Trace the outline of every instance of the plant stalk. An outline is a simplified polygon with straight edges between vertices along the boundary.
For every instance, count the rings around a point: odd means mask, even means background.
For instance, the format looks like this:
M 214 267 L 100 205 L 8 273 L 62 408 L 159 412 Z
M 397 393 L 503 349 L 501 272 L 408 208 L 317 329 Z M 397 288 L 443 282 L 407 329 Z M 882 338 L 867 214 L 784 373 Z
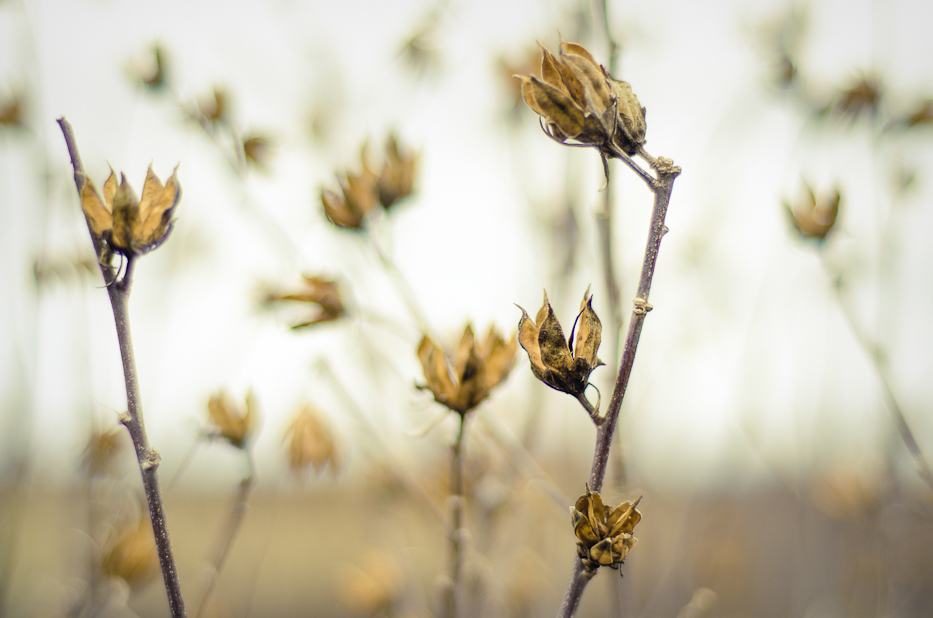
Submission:
M 460 614 L 460 608 L 462 601 L 462 589 L 463 537 L 461 529 L 463 522 L 463 456 L 465 415 L 460 415 L 458 432 L 452 447 L 451 472 L 451 486 L 452 510 L 450 536 L 450 572 L 451 586 L 445 599 L 444 616 L 448 618 L 457 618 Z
M 128 302 L 131 289 L 134 259 L 128 259 L 125 274 L 121 280 L 115 281 L 117 273 L 109 263 L 99 263 L 105 282 L 112 282 L 107 288 L 113 311 L 124 372 L 127 401 L 127 414 L 121 414 L 119 420 L 129 431 L 137 456 L 170 609 L 172 618 L 184 618 L 186 614 L 181 589 L 167 527 L 158 475 L 158 468 L 161 458 L 158 452 L 151 448 L 145 430 L 137 372 L 131 336 L 128 308 Z M 71 125 L 62 117 L 58 121 L 64 136 L 74 170 L 74 176 L 79 198 L 87 181 Z M 88 223 L 88 227 L 97 255 L 103 255 L 107 248 L 105 239 L 95 234 Z
M 244 450 L 248 468 L 247 475 L 240 481 L 238 494 L 231 511 L 210 571 L 209 578 L 199 603 L 195 618 L 199 618 L 204 615 L 209 601 L 220 575 L 236 536 L 242 524 L 249 507 L 248 500 L 254 484 L 254 468 L 252 456 L 250 450 Z
M 670 160 L 663 158 L 654 159 L 647 156 L 657 174 L 657 179 L 645 180 L 654 193 L 654 203 L 638 289 L 614 389 L 605 418 L 598 428 L 589 484 L 590 491 L 601 491 L 606 472 L 610 449 L 623 399 L 626 392 L 646 314 L 652 308 L 647 303 L 653 278 L 661 240 L 667 231 L 665 221 L 674 181 L 681 171 Z M 594 573 L 586 573 L 581 559 L 578 555 L 574 560 L 572 577 L 558 613 L 558 618 L 570 618 L 575 614 L 585 589 Z M 626 156 L 624 161 L 638 173 L 641 168 Z M 643 180 L 646 173 L 642 171 L 639 175 Z

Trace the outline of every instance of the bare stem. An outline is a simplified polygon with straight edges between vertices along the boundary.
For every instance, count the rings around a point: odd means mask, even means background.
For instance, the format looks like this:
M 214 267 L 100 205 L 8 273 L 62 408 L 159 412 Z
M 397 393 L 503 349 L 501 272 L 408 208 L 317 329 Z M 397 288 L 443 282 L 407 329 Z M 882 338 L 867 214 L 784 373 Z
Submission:
M 606 472 L 608 458 L 622 403 L 632 369 L 645 317 L 651 306 L 647 304 L 661 240 L 666 232 L 665 220 L 674 181 L 682 170 L 667 159 L 659 157 L 652 166 L 657 171 L 657 178 L 647 181 L 655 196 L 648 237 L 637 293 L 615 385 L 605 418 L 598 429 L 589 484 L 590 490 L 597 492 L 601 490 Z M 574 559 L 573 574 L 558 614 L 558 618 L 571 618 L 576 611 L 585 588 L 593 574 L 587 574 L 580 557 Z
M 450 537 L 450 588 L 445 595 L 443 615 L 447 618 L 458 618 L 462 601 L 462 573 L 463 551 L 462 541 L 463 507 L 463 444 L 465 435 L 464 428 L 466 416 L 460 415 L 458 432 L 452 448 L 451 469 L 451 503 L 452 509 Z
M 417 479 L 405 467 L 387 443 L 380 432 L 362 411 L 348 390 L 335 374 L 327 362 L 320 361 L 315 365 L 327 375 L 336 390 L 346 404 L 345 409 L 352 415 L 359 425 L 369 433 L 374 443 L 379 445 L 392 471 L 407 489 L 419 497 L 443 525 L 448 535 L 452 533 L 446 518 L 444 514 Z
M 367 225 L 366 229 L 367 237 L 383 266 L 386 270 L 420 330 L 426 334 L 430 334 L 426 317 L 420 306 L 414 293 L 404 276 L 388 253 L 384 250 L 371 227 Z
M 933 491 L 933 470 L 924 455 L 910 427 L 891 386 L 888 374 L 886 358 L 879 344 L 875 341 L 859 326 L 850 306 L 842 296 L 842 277 L 837 275 L 834 279 L 834 287 L 839 304 L 848 323 L 856 339 L 871 361 L 883 389 L 883 395 L 901 439 L 911 457 L 917 473 L 921 480 Z M 832 270 L 826 261 L 824 254 L 821 250 L 820 255 L 825 269 L 832 276 Z
M 602 208 L 596 212 L 597 229 L 600 239 L 601 259 L 605 284 L 613 327 L 612 347 L 611 354 L 608 358 L 610 366 L 616 366 L 618 351 L 618 339 L 622 329 L 623 321 L 620 300 L 620 284 L 614 270 L 613 247 L 613 217 L 616 199 L 613 183 L 607 183 L 602 196 Z M 608 55 L 608 70 L 611 75 L 615 75 L 618 68 L 618 45 L 612 35 L 609 23 L 607 0 L 597 0 L 597 14 L 604 34 Z
M 234 541 L 247 512 L 249 496 L 254 485 L 254 468 L 251 451 L 244 450 L 248 468 L 247 475 L 241 480 L 239 490 L 213 562 L 211 566 L 210 576 L 197 610 L 196 618 L 203 616 L 209 600 Z
M 186 616 L 182 594 L 166 523 L 158 475 L 158 468 L 161 458 L 158 452 L 150 447 L 145 429 L 136 367 L 131 337 L 128 309 L 128 302 L 131 289 L 133 260 L 128 260 L 126 272 L 122 279 L 107 287 L 113 311 L 124 372 L 127 401 L 127 414 L 121 415 L 120 420 L 130 433 L 137 455 L 170 609 L 173 618 L 182 618 Z M 58 120 L 73 164 L 75 181 L 79 197 L 87 181 L 71 125 L 63 117 Z M 94 234 L 88 223 L 89 232 L 98 256 L 103 255 L 107 249 L 105 239 Z M 112 265 L 101 263 L 100 268 L 105 281 L 114 282 L 115 273 Z

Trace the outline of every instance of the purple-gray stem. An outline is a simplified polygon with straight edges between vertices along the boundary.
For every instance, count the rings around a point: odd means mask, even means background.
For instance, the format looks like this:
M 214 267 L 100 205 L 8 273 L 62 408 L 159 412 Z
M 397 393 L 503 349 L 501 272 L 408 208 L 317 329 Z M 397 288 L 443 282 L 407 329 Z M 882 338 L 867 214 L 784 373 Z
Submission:
M 635 304 L 632 314 L 615 385 L 605 419 L 598 428 L 589 484 L 590 491 L 598 492 L 602 488 L 611 445 L 623 399 L 626 391 L 645 317 L 650 308 L 647 303 L 661 241 L 667 230 L 665 220 L 674 181 L 681 171 L 669 159 L 659 158 L 655 161 L 644 153 L 643 157 L 652 162 L 652 167 L 657 171 L 657 179 L 647 180 L 644 172 L 639 174 L 652 190 L 655 196 L 648 237 Z M 578 555 L 574 560 L 572 577 L 558 613 L 558 618 L 571 618 L 576 612 L 586 586 L 595 573 L 584 570 L 582 559 Z M 612 153 L 634 168 L 638 167 L 631 159 L 621 153 Z
M 130 433 L 138 460 L 172 618 L 185 618 L 186 614 L 175 562 L 167 528 L 157 470 L 160 462 L 160 454 L 150 447 L 145 430 L 137 373 L 131 337 L 128 309 L 128 302 L 131 289 L 133 260 L 129 259 L 123 279 L 119 281 L 113 280 L 118 274 L 109 263 L 100 265 L 112 306 L 124 372 L 127 401 L 127 414 L 121 415 L 120 420 Z M 74 170 L 74 176 L 79 198 L 87 181 L 71 125 L 62 117 L 58 121 L 64 136 Z M 97 256 L 102 255 L 107 248 L 105 239 L 94 233 L 88 222 L 88 227 Z

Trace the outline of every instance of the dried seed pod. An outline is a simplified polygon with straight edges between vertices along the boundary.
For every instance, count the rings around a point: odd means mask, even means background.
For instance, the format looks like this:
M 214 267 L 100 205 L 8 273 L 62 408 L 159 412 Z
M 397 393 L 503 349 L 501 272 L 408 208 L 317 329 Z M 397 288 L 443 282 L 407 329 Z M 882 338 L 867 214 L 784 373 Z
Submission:
M 90 178 L 86 179 L 81 195 L 82 208 L 95 234 L 104 237 L 112 249 L 129 257 L 144 254 L 160 246 L 168 237 L 174 225 L 173 213 L 180 200 L 181 188 L 177 178 L 177 166 L 164 186 L 154 173 L 150 164 L 140 200 L 122 174 L 119 186 L 113 169 L 104 184 L 102 200 Z
M 377 182 L 379 201 L 386 210 L 397 202 L 412 194 L 414 177 L 417 164 L 417 155 L 400 151 L 396 138 L 393 134 L 387 141 L 385 151 L 385 160 Z
M 645 109 L 641 106 L 628 83 L 614 79 L 582 46 L 561 40 L 558 56 L 539 44 L 542 54 L 541 77 L 516 75 L 522 82 L 522 95 L 527 105 L 544 119 L 552 136 L 563 142 L 572 140 L 578 143 L 603 148 L 611 143 L 629 155 L 635 154 L 645 142 Z
M 578 397 L 582 396 L 589 382 L 589 376 L 594 369 L 603 364 L 597 355 L 601 339 L 601 322 L 592 307 L 592 295 L 586 290 L 570 338 L 566 339 L 545 292 L 543 304 L 533 322 L 527 313 L 521 306 L 522 316 L 518 326 L 519 341 L 528 354 L 532 371 L 537 378 L 552 388 Z
M 438 346 L 429 337 L 424 336 L 418 348 L 418 357 L 421 362 L 426 382 L 424 387 L 432 392 L 437 402 L 462 415 L 476 407 L 488 396 L 490 391 L 506 377 L 511 369 L 517 344 L 514 336 L 508 343 L 491 327 L 483 344 L 477 346 L 471 326 L 467 324 L 452 363 Z
M 304 288 L 298 291 L 281 294 L 271 293 L 266 296 L 266 302 L 276 302 L 287 301 L 312 304 L 318 306 L 320 310 L 311 318 L 292 325 L 293 329 L 308 327 L 336 320 L 344 316 L 346 310 L 341 298 L 337 281 L 324 279 L 316 276 L 303 275 L 304 283 Z
M 578 539 L 578 552 L 586 568 L 593 570 L 602 565 L 617 569 L 637 541 L 633 534 L 634 527 L 641 521 L 641 513 L 635 508 L 640 501 L 640 497 L 632 503 L 624 502 L 615 507 L 604 504 L 599 492 L 591 492 L 587 486 L 585 494 L 579 498 L 571 509 L 571 515 L 574 532 Z

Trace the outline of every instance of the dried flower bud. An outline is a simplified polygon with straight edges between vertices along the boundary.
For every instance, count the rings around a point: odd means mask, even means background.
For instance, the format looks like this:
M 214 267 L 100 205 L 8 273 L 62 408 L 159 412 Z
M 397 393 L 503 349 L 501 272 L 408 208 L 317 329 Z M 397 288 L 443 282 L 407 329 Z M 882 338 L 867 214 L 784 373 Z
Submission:
M 157 550 L 148 514 L 141 515 L 137 528 L 123 531 L 102 554 L 101 563 L 101 571 L 108 576 L 122 578 L 132 589 L 138 589 L 151 581 L 160 571 Z
M 311 464 L 319 474 L 328 463 L 333 474 L 337 474 L 339 467 L 338 453 L 331 433 L 324 422 L 310 405 L 306 405 L 293 420 L 286 432 L 285 438 L 289 440 L 289 464 L 291 471 L 297 475 L 304 473 Z
M 645 142 L 645 109 L 641 106 L 628 83 L 616 80 L 580 45 L 561 40 L 558 57 L 541 45 L 542 58 L 541 77 L 517 75 L 522 83 L 522 93 L 526 104 L 546 121 L 551 135 L 562 142 L 573 140 L 578 143 L 602 148 L 611 145 L 630 155 L 635 154 Z
M 828 196 L 822 196 L 818 200 L 809 185 L 804 184 L 806 195 L 793 206 L 785 202 L 785 208 L 794 227 L 801 236 L 805 238 L 823 241 L 833 228 L 836 221 L 841 196 L 838 189 Z
M 101 433 L 93 432 L 83 453 L 82 460 L 83 466 L 90 477 L 103 476 L 112 473 L 116 458 L 122 450 L 124 430 L 119 425 Z
M 429 389 L 437 402 L 462 415 L 476 407 L 488 396 L 490 391 L 504 379 L 511 369 L 516 348 L 515 336 L 507 343 L 492 327 L 481 345 L 477 346 L 471 326 L 467 324 L 452 363 L 438 346 L 429 337 L 424 336 L 418 348 L 418 357 L 421 362 L 426 381 L 424 388 Z
M 633 534 L 634 527 L 641 521 L 641 513 L 635 508 L 640 501 L 640 497 L 632 503 L 624 502 L 615 507 L 604 504 L 599 492 L 591 492 L 587 486 L 586 493 L 577 500 L 575 506 L 570 509 L 575 534 L 578 539 L 578 553 L 587 569 L 593 570 L 602 565 L 617 569 L 637 541 Z
M 274 152 L 274 143 L 268 138 L 261 135 L 249 136 L 243 140 L 243 153 L 247 162 L 262 168 L 268 163 Z
M 347 312 L 341 299 L 337 282 L 333 280 L 326 280 L 315 276 L 303 275 L 305 285 L 303 289 L 297 292 L 282 294 L 271 293 L 266 297 L 267 302 L 289 301 L 314 304 L 320 308 L 319 312 L 310 319 L 291 325 L 293 329 L 302 328 L 336 320 L 343 316 Z
M 213 123 L 218 123 L 226 120 L 229 112 L 228 97 L 227 92 L 222 88 L 214 86 L 210 98 L 199 100 L 198 105 L 199 111 L 203 118 Z
M 407 197 L 412 193 L 415 170 L 417 163 L 417 155 L 407 153 L 401 154 L 396 138 L 393 134 L 387 141 L 385 151 L 385 160 L 377 184 L 379 200 L 384 208 L 388 209 L 398 201 Z
M 181 196 L 181 188 L 176 178 L 177 167 L 164 186 L 149 166 L 141 197 L 139 200 L 123 174 L 118 187 L 114 170 L 103 185 L 104 200 L 101 199 L 92 181 L 88 177 L 81 193 L 82 208 L 95 234 L 104 237 L 112 249 L 127 256 L 142 255 L 160 246 L 168 237 L 172 230 L 174 222 L 172 216 Z
M 244 448 L 255 426 L 257 406 L 252 391 L 248 392 L 245 399 L 245 408 L 239 407 L 224 390 L 212 395 L 208 403 L 208 409 L 210 420 L 216 429 L 216 433 L 236 448 Z
M 518 326 L 519 341 L 528 354 L 534 375 L 550 387 L 581 398 L 589 382 L 589 375 L 597 367 L 603 364 L 596 355 L 601 341 L 601 322 L 592 307 L 592 298 L 587 287 L 569 339 L 565 339 L 563 331 L 550 305 L 545 291 L 543 304 L 533 323 L 526 311 L 521 306 L 522 316 Z

